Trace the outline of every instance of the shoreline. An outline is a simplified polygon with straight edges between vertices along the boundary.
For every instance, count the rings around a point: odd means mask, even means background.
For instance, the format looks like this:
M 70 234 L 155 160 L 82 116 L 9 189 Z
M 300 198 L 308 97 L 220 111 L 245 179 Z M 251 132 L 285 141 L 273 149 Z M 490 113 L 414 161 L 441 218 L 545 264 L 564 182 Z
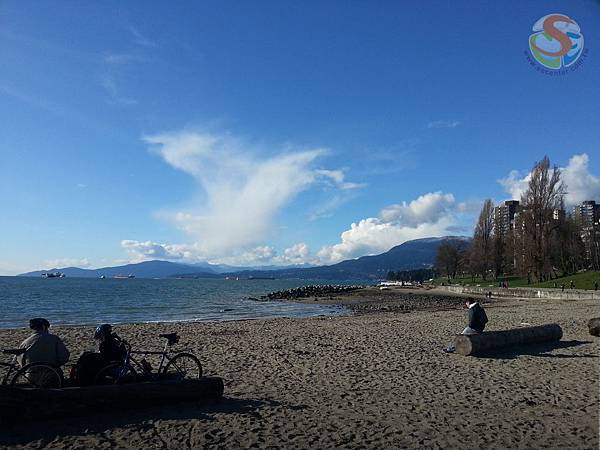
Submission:
M 159 349 L 163 342 L 157 334 L 177 331 L 181 337 L 180 348 L 188 348 L 199 357 L 206 375 L 222 377 L 226 387 L 223 401 L 209 404 L 187 403 L 123 411 L 98 412 L 85 416 L 7 425 L 0 432 L 0 446 L 44 448 L 101 447 L 126 448 L 247 448 L 253 446 L 287 448 L 384 448 L 405 447 L 464 448 L 468 446 L 504 448 L 527 447 L 598 448 L 598 399 L 600 367 L 597 361 L 600 341 L 587 333 L 587 319 L 598 310 L 598 302 L 493 300 L 486 304 L 490 331 L 518 327 L 523 321 L 535 325 L 557 321 L 564 330 L 563 340 L 551 345 L 536 345 L 483 358 L 442 353 L 442 348 L 465 326 L 465 309 L 398 311 L 374 310 L 348 316 L 333 316 L 296 319 L 284 318 L 204 323 L 193 322 L 116 325 L 115 331 L 139 349 Z M 54 331 L 66 341 L 74 361 L 92 340 L 92 329 L 80 327 L 56 327 Z M 0 330 L 0 348 L 11 342 L 20 342 L 29 332 L 22 330 Z M 372 298 L 365 304 L 389 305 Z M 479 405 L 474 416 L 473 404 Z

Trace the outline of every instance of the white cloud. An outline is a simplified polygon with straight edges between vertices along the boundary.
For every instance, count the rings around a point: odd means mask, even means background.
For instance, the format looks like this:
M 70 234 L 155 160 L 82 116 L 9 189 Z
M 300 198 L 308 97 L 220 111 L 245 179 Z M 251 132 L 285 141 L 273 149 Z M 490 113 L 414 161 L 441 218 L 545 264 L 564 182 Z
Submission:
M 285 249 L 280 256 L 272 246 L 262 245 L 244 249 L 240 246 L 232 248 L 226 253 L 210 252 L 201 241 L 191 245 L 160 244 L 149 241 L 143 242 L 125 239 L 121 244 L 135 261 L 151 259 L 178 259 L 188 261 L 207 261 L 214 263 L 237 265 L 279 265 L 302 264 L 330 264 L 364 255 L 381 253 L 408 240 L 426 237 L 448 235 L 457 229 L 457 217 L 462 214 L 472 214 L 475 210 L 466 203 L 457 203 L 452 194 L 439 192 L 425 194 L 410 202 L 404 202 L 384 208 L 377 217 L 364 218 L 357 223 L 351 224 L 350 228 L 341 234 L 341 242 L 323 247 L 314 255 L 305 243 L 297 243 Z M 178 219 L 190 227 L 188 231 L 192 234 L 197 226 L 204 226 L 204 221 L 194 222 L 194 218 L 185 216 Z
M 44 261 L 44 267 L 51 269 L 56 268 L 73 267 L 86 268 L 90 266 L 91 264 L 87 258 L 78 259 L 74 258 L 61 258 L 57 259 L 48 260 Z
M 404 202 L 386 207 L 381 212 L 381 218 L 386 222 L 394 222 L 398 224 L 415 227 L 425 223 L 437 222 L 442 216 L 446 215 L 449 209 L 455 205 L 455 200 L 453 194 L 445 194 L 441 192 L 435 192 L 422 195 L 409 203 Z
M 404 202 L 384 208 L 377 218 L 372 217 L 361 220 L 357 223 L 352 223 L 350 228 L 341 234 L 341 242 L 321 248 L 316 254 L 321 264 L 329 264 L 364 255 L 381 253 L 408 240 L 449 234 L 449 230 L 456 226 L 456 214 L 461 212 L 461 207 L 455 203 L 454 195 L 436 192 L 423 195 L 408 203 Z
M 575 155 L 571 157 L 567 166 L 562 173 L 562 178 L 567 187 L 566 203 L 570 205 L 578 204 L 586 200 L 600 200 L 600 177 L 596 177 L 591 174 L 588 167 L 589 159 L 588 155 L 584 153 L 579 155 Z
M 199 259 L 198 255 L 192 246 L 177 244 L 161 244 L 150 241 L 122 240 L 120 245 L 128 254 L 131 258 L 131 262 L 138 262 L 146 260 L 159 259 L 164 259 L 177 260 L 181 259 L 194 260 Z
M 242 252 L 234 252 L 234 254 L 224 257 L 213 259 L 209 262 L 217 264 L 226 264 L 236 266 L 262 266 L 279 265 L 283 266 L 288 265 L 312 263 L 315 259 L 310 253 L 309 247 L 304 243 L 297 243 L 284 250 L 283 254 L 279 255 L 273 247 L 266 245 L 255 247 Z
M 169 165 L 194 177 L 205 196 L 205 201 L 183 210 L 162 212 L 162 216 L 175 223 L 177 227 L 189 234 L 194 240 L 193 251 L 205 258 L 220 258 L 237 255 L 241 258 L 242 252 L 264 241 L 271 229 L 274 216 L 291 202 L 294 197 L 324 178 L 331 181 L 336 189 L 344 190 L 353 188 L 355 183 L 345 182 L 345 174 L 340 170 L 314 169 L 313 165 L 318 158 L 328 153 L 327 149 L 321 148 L 288 150 L 273 154 L 249 145 L 227 134 L 221 134 L 184 131 L 180 132 L 151 136 L 144 138 Z
M 320 261 L 325 264 L 329 264 L 369 254 L 376 254 L 384 252 L 393 247 L 409 240 L 426 237 L 439 236 L 447 234 L 447 230 L 454 222 L 448 217 L 433 223 L 423 223 L 415 227 L 403 226 L 392 223 L 386 222 L 379 218 L 368 218 L 352 224 L 350 229 L 345 231 L 341 235 L 341 242 L 335 245 L 323 247 L 317 254 Z
M 285 249 L 283 255 L 274 258 L 274 263 L 286 265 L 291 264 L 303 264 L 308 263 L 311 258 L 310 254 L 310 250 L 308 246 L 304 243 L 297 243 L 290 247 Z
M 579 155 L 575 155 L 570 158 L 567 166 L 561 169 L 561 177 L 566 187 L 565 203 L 568 205 L 574 205 L 580 203 L 585 200 L 598 200 L 600 197 L 600 178 L 593 175 L 589 172 L 589 156 L 584 153 Z M 518 171 L 512 170 L 507 177 L 498 180 L 506 192 L 510 194 L 512 199 L 520 199 L 522 195 L 527 190 L 529 181 L 531 177 L 531 172 L 522 177 Z
M 335 186 L 343 190 L 349 190 L 361 188 L 368 186 L 366 183 L 357 183 L 349 182 L 345 181 L 345 173 L 341 170 L 326 170 L 322 169 L 320 170 L 316 170 L 315 173 L 332 181 Z
M 507 177 L 497 180 L 499 184 L 501 184 L 505 191 L 510 194 L 512 199 L 520 199 L 523 194 L 527 189 L 529 181 L 531 177 L 530 173 L 525 176 L 521 178 L 520 172 L 516 170 L 512 170 Z
M 211 263 L 232 265 L 233 266 L 243 266 L 266 265 L 271 265 L 277 254 L 276 250 L 272 247 L 267 245 L 262 245 L 239 252 L 234 252 L 226 257 L 222 257 L 211 260 Z
M 433 121 L 428 124 L 426 128 L 455 128 L 461 124 L 461 122 L 457 120 L 436 120 L 438 121 Z

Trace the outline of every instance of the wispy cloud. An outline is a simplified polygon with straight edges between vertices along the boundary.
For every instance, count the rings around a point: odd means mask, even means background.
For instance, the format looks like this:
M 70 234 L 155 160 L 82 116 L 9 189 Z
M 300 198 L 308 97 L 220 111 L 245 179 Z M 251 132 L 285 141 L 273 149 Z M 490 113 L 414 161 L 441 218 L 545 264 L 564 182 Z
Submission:
M 109 103 L 117 105 L 121 105 L 128 106 L 135 105 L 138 103 L 135 99 L 128 97 L 120 95 L 119 91 L 118 91 L 115 79 L 113 75 L 106 75 L 102 77 L 101 82 L 102 87 L 103 87 L 108 95 L 109 99 Z
M 227 133 L 213 133 L 189 131 L 146 136 L 144 139 L 162 159 L 174 168 L 193 176 L 206 200 L 186 210 L 164 211 L 160 214 L 195 239 L 194 252 L 200 257 L 221 257 L 247 249 L 263 241 L 271 230 L 274 217 L 291 202 L 296 195 L 325 180 L 337 191 L 351 190 L 360 184 L 347 181 L 341 169 L 314 169 L 316 161 L 330 152 L 325 148 L 289 148 L 274 150 L 250 144 Z
M 100 84 L 108 95 L 109 103 L 122 106 L 130 106 L 138 104 L 138 100 L 131 96 L 123 93 L 122 80 L 125 71 L 135 69 L 137 65 L 150 63 L 154 59 L 150 57 L 152 50 L 157 48 L 158 44 L 141 33 L 138 28 L 130 24 L 125 27 L 131 37 L 131 42 L 127 47 L 127 51 L 105 51 L 102 56 L 103 69 L 100 79 Z
M 343 170 L 330 170 L 323 169 L 314 171 L 316 174 L 321 176 L 330 181 L 337 187 L 343 190 L 350 190 L 362 188 L 366 187 L 368 185 L 365 183 L 358 183 L 345 181 L 345 174 Z
M 431 129 L 442 128 L 455 128 L 462 124 L 461 123 L 461 122 L 457 120 L 438 120 L 428 123 L 427 128 Z
M 127 27 L 133 38 L 133 42 L 138 45 L 143 47 L 154 48 L 159 47 L 157 43 L 141 33 L 139 29 L 132 25 L 130 25 Z
M 38 108 L 51 113 L 58 116 L 66 116 L 65 111 L 59 107 L 48 102 L 37 96 L 30 95 L 26 93 L 14 88 L 10 86 L 0 84 L 0 93 L 11 97 L 36 108 Z
M 320 219 L 332 217 L 336 210 L 356 197 L 354 192 L 348 191 L 350 192 L 339 192 L 330 197 L 324 202 L 317 205 L 308 212 L 308 217 L 311 222 Z
M 406 138 L 384 148 L 366 148 L 355 165 L 358 167 L 354 170 L 366 176 L 376 176 L 392 174 L 408 169 L 415 168 L 417 165 L 419 145 L 421 141 L 419 138 Z
M 103 55 L 103 61 L 110 65 L 127 65 L 125 64 L 148 62 L 149 58 L 139 55 L 131 53 L 121 53 L 105 52 Z

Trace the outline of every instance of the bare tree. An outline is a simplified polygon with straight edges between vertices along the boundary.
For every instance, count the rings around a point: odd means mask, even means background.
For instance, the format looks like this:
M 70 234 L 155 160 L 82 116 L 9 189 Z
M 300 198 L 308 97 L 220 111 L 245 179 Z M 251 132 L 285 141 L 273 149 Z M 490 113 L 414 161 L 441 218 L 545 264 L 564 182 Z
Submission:
M 531 173 L 527 191 L 522 195 L 521 200 L 523 206 L 521 226 L 522 240 L 520 251 L 522 251 L 522 262 L 521 269 L 528 278 L 533 274 L 538 281 L 543 281 L 551 271 L 550 255 L 551 235 L 555 225 L 553 218 L 554 210 L 560 210 L 564 194 L 564 188 L 560 178 L 560 171 L 556 165 L 550 170 L 550 159 L 546 156 L 543 160 L 536 163 Z
M 492 241 L 493 265 L 494 275 L 497 280 L 504 272 L 507 266 L 507 244 L 505 238 L 502 233 L 495 230 Z
M 463 266 L 467 249 L 465 242 L 455 239 L 445 239 L 440 245 L 435 260 L 435 266 L 437 271 L 443 275 L 445 275 L 449 281 L 453 278 L 455 278 Z
M 484 202 L 475 230 L 470 255 L 470 264 L 472 273 L 481 275 L 482 279 L 486 280 L 487 275 L 493 264 L 493 241 L 494 219 L 494 206 L 492 200 L 488 199 Z

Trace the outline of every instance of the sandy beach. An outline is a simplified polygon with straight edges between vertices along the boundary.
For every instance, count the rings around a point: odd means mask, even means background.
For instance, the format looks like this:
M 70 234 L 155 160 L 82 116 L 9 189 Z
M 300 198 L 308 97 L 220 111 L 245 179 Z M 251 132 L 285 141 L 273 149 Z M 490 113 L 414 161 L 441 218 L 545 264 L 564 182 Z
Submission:
M 441 351 L 464 326 L 466 314 L 461 298 L 425 296 L 404 292 L 370 290 L 318 301 L 346 304 L 356 312 L 353 316 L 204 323 L 136 324 L 115 327 L 117 333 L 137 347 L 160 348 L 159 333 L 176 331 L 182 336 L 180 348 L 189 348 L 200 357 L 206 375 L 221 376 L 225 382 L 224 400 L 209 404 L 188 403 L 142 409 L 96 413 L 87 416 L 28 423 L 4 424 L 0 430 L 0 446 L 35 448 L 317 448 L 598 448 L 599 340 L 588 334 L 587 319 L 600 315 L 600 305 L 592 301 L 526 300 L 494 300 L 484 303 L 490 319 L 489 331 L 555 322 L 563 328 L 563 339 L 558 343 L 525 347 L 484 358 L 462 356 Z M 53 329 L 71 348 L 73 363 L 79 353 L 92 344 L 92 328 L 68 327 Z M 14 347 L 28 334 L 28 330 L 0 330 L 0 347 Z

